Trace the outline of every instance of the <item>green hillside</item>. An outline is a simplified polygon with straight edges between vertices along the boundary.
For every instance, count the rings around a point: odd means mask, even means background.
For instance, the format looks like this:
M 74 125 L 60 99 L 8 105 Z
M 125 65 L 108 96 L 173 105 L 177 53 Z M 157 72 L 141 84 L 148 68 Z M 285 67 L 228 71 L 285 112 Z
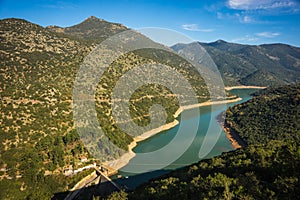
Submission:
M 108 22 L 94 17 L 90 17 L 80 24 L 64 28 L 53 26 L 45 28 L 21 19 L 6 19 L 0 20 L 0 38 L 1 42 L 0 51 L 0 95 L 1 105 L 0 128 L 0 186 L 1 190 L 0 199 L 48 199 L 55 193 L 68 190 L 88 172 L 73 176 L 66 177 L 63 172 L 71 167 L 77 169 L 87 164 L 94 162 L 95 158 L 83 145 L 74 123 L 72 106 L 73 102 L 72 95 L 75 77 L 84 59 L 102 41 L 109 36 L 129 29 L 122 25 Z M 209 96 L 206 84 L 193 66 L 181 57 L 164 50 L 147 49 L 127 53 L 115 60 L 101 78 L 97 87 L 95 98 L 95 109 L 97 113 L 97 118 L 108 140 L 96 140 L 99 156 L 96 161 L 99 162 L 117 158 L 126 151 L 133 138 L 119 127 L 113 117 L 111 106 L 112 102 L 121 100 L 112 98 L 112 91 L 116 84 L 123 74 L 136 67 L 145 64 L 166 64 L 179 73 L 191 84 L 197 96 L 199 102 L 207 101 Z M 126 126 L 130 121 L 144 127 L 150 123 L 149 108 L 153 105 L 158 103 L 164 106 L 166 113 L 166 123 L 174 120 L 173 114 L 179 106 L 176 96 L 167 88 L 158 84 L 149 84 L 137 89 L 132 95 L 129 103 L 131 119 L 123 122 Z M 257 68 L 252 66 L 250 61 L 245 61 L 237 55 L 229 55 L 228 62 L 235 60 L 237 66 L 241 61 L 247 64 L 235 71 L 227 67 L 228 74 L 235 74 L 228 79 L 231 84 L 235 84 L 235 77 L 246 76 Z M 298 65 L 294 64 L 297 55 L 297 47 L 290 51 L 286 61 L 291 63 L 289 70 L 292 72 L 298 69 Z M 230 49 L 237 51 L 241 50 L 238 45 L 234 45 Z M 283 51 L 265 50 L 272 51 L 281 57 Z M 221 55 L 222 50 L 212 47 L 214 51 Z M 81 162 L 81 157 L 87 157 L 88 163 Z M 272 72 L 274 76 L 285 83 L 281 78 Z M 155 43 L 145 37 L 146 42 Z M 191 101 L 187 100 L 183 104 L 188 105 Z M 291 72 L 291 77 L 298 74 Z
M 224 80 L 225 85 L 236 85 L 240 84 L 245 85 L 270 86 L 287 84 L 292 83 L 299 82 L 300 72 L 300 49 L 289 45 L 281 44 L 248 45 L 229 43 L 222 40 L 210 43 L 198 43 L 206 49 L 218 68 Z M 193 43 L 189 44 L 178 44 L 171 47 L 176 51 L 188 51 L 193 47 Z M 194 54 L 198 53 L 196 50 Z
M 48 29 L 55 32 L 59 33 L 63 33 L 72 36 L 77 39 L 89 41 L 101 42 L 102 41 L 108 37 L 115 34 L 129 29 L 123 25 L 116 23 L 108 22 L 104 20 L 91 16 L 79 24 L 69 27 L 62 28 L 62 27 L 55 26 L 51 26 L 45 27 Z
M 230 52 L 234 52 L 244 48 L 248 45 L 244 45 L 235 43 L 230 43 L 223 40 L 217 40 L 217 41 L 209 43 L 201 43 L 201 44 L 213 47 L 222 51 Z
M 276 75 L 264 70 L 258 70 L 248 75 L 241 79 L 240 79 L 239 83 L 240 83 L 243 85 L 248 85 L 265 86 L 272 86 L 283 85 L 287 83 L 285 82 L 276 76 Z
M 96 47 L 99 42 L 111 35 L 128 29 L 123 26 L 91 17 L 80 24 L 68 28 L 51 27 L 45 28 L 22 19 L 5 19 L 0 21 L 1 54 L 0 75 L 0 96 L 1 102 L 0 133 L 0 182 L 1 194 L 0 199 L 35 199 L 49 199 L 54 193 L 69 190 L 82 175 L 67 177 L 62 173 L 71 166 L 76 169 L 93 162 L 94 158 L 83 145 L 74 124 L 72 106 L 72 96 L 74 81 L 81 64 L 86 56 Z M 193 66 L 180 57 L 165 51 L 150 50 L 142 50 L 125 54 L 112 63 L 107 72 L 102 76 L 97 88 L 95 99 L 96 103 L 97 118 L 109 142 L 101 140 L 96 141 L 100 144 L 98 162 L 116 158 L 126 152 L 128 144 L 132 141 L 132 137 L 119 128 L 113 118 L 111 110 L 112 90 L 120 77 L 129 70 L 144 64 L 150 64 L 161 63 L 169 65 L 184 76 L 194 88 L 200 102 L 206 101 L 208 97 L 208 92 L 203 80 L 196 72 Z M 130 108 L 131 120 L 142 126 L 149 124 L 149 116 L 148 109 L 154 104 L 159 103 L 165 107 L 167 123 L 174 120 L 173 114 L 178 109 L 178 101 L 168 88 L 155 84 L 137 89 L 130 100 Z M 87 156 L 88 162 L 83 164 L 80 159 Z
M 297 199 L 299 192 L 299 172 L 298 168 L 300 167 L 299 143 L 293 141 L 287 142 L 283 142 L 279 140 L 270 141 L 265 144 L 249 146 L 245 149 L 241 149 L 233 152 L 225 153 L 223 155 L 197 163 L 170 173 L 163 177 L 157 178 L 129 193 L 122 192 L 113 194 L 107 198 L 111 200 L 122 199 L 127 195 L 127 199 L 188 199 L 256 199 Z
M 122 192 L 112 194 L 108 199 L 208 199 L 298 199 L 298 195 L 300 191 L 300 170 L 300 136 L 299 117 L 300 111 L 300 84 L 296 85 L 290 85 L 278 88 L 271 88 L 262 91 L 251 100 L 240 105 L 237 105 L 227 110 L 226 125 L 233 129 L 248 143 L 247 147 L 223 154 L 214 158 L 201 161 L 197 163 L 172 172 L 159 178 L 156 178 L 132 191 L 128 193 Z
M 234 131 L 247 143 L 250 144 L 264 143 L 269 139 L 300 141 L 300 84 L 295 85 L 290 85 L 277 88 L 272 88 L 266 89 L 258 93 L 254 98 L 247 102 L 233 107 L 229 108 L 226 113 L 225 125 L 229 126 Z
M 225 85 L 236 85 L 243 84 L 238 81 L 244 77 L 246 77 L 250 74 L 254 73 L 257 69 L 250 62 L 245 60 L 237 55 L 232 54 L 229 50 L 223 51 L 217 48 L 203 45 L 208 53 L 216 64 L 222 76 Z M 250 84 L 245 84 L 246 85 L 257 85 L 252 83 Z

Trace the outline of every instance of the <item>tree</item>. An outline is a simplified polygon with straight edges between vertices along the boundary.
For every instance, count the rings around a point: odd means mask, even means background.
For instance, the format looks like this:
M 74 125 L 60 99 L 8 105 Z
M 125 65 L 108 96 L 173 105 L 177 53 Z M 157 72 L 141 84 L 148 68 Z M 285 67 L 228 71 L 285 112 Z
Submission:
M 128 200 L 128 196 L 127 198 L 128 194 L 124 191 L 123 190 L 119 192 L 115 192 L 110 195 L 107 199 L 108 200 Z

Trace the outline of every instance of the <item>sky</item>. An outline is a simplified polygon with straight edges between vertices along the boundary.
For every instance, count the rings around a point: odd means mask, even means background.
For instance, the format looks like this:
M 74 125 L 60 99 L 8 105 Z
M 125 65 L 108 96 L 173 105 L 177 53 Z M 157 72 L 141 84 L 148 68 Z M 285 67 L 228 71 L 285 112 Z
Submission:
M 138 29 L 146 27 L 155 27 L 177 31 L 195 40 L 203 42 L 211 42 L 221 39 L 230 42 L 246 44 L 283 43 L 300 47 L 300 0 L 202 0 L 192 1 L 188 0 L 184 1 L 170 0 L 161 1 L 155 0 L 110 0 L 88 1 L 70 0 L 66 1 L 50 0 L 29 0 L 25 1 L 21 0 L 17 1 L 13 0 L 0 0 L 0 19 L 13 17 L 25 19 L 29 21 L 43 26 L 54 25 L 65 27 L 74 25 L 79 23 L 90 16 L 94 16 L 112 22 L 120 23 L 132 29 Z

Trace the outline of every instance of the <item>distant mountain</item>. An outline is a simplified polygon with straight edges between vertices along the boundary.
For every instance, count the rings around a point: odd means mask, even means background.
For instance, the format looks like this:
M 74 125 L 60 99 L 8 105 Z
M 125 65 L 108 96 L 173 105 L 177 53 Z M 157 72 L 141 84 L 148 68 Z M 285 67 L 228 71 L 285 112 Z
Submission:
M 239 84 L 265 86 L 278 85 L 299 82 L 300 80 L 300 48 L 282 44 L 278 44 L 250 45 L 246 45 L 231 43 L 221 40 L 210 43 L 199 43 L 204 47 L 216 64 L 223 78 L 226 85 L 235 85 Z M 180 52 L 189 51 L 193 44 L 177 44 L 172 47 L 175 51 Z
M 250 85 L 267 86 L 271 86 L 282 85 L 286 84 L 286 82 L 280 79 L 275 75 L 265 70 L 256 70 L 256 71 L 250 74 L 245 77 L 240 79 L 239 83 L 240 83 L 243 85 Z
M 108 22 L 102 19 L 97 18 L 93 16 L 91 16 L 79 24 L 69 27 L 64 28 L 56 26 L 50 26 L 46 27 L 47 29 L 60 33 L 64 33 L 75 37 L 78 39 L 83 39 L 90 40 L 101 41 L 110 36 L 123 31 L 128 30 L 130 30 L 128 28 L 121 24 L 116 23 Z
M 245 47 L 246 45 L 239 44 L 235 43 L 230 43 L 223 40 L 217 40 L 217 41 L 210 43 L 202 43 L 200 44 L 206 45 L 217 48 L 218 49 L 223 51 L 232 52 L 239 50 Z

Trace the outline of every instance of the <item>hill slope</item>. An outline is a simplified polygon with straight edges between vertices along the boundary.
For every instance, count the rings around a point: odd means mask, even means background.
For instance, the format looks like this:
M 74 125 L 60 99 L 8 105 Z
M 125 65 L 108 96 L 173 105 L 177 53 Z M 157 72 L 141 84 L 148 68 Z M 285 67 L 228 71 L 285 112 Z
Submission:
M 68 190 L 80 176 L 67 177 L 62 173 L 70 168 L 76 169 L 86 165 L 81 162 L 81 157 L 87 157 L 89 163 L 95 161 L 93 157 L 84 146 L 74 124 L 72 105 L 72 96 L 74 81 L 81 64 L 86 56 L 97 46 L 98 42 L 113 34 L 128 29 L 118 24 L 112 24 L 92 17 L 78 25 L 64 29 L 56 28 L 45 28 L 21 19 L 5 19 L 0 21 L 1 54 L 0 75 L 0 95 L 1 105 L 0 128 L 0 172 L 1 199 L 14 199 L 40 197 L 38 199 L 48 199 L 56 192 Z M 115 60 L 102 77 L 97 87 L 95 98 L 97 118 L 107 137 L 107 141 L 97 140 L 101 146 L 98 150 L 97 162 L 113 159 L 123 154 L 127 149 L 127 145 L 134 139 L 119 127 L 113 117 L 111 106 L 112 101 L 118 101 L 112 98 L 112 90 L 122 75 L 137 66 L 160 63 L 168 65 L 184 76 L 194 88 L 200 102 L 206 101 L 209 95 L 203 80 L 189 63 L 178 56 L 167 51 L 143 50 L 126 53 Z M 153 84 L 137 89 L 132 95 L 130 102 L 131 119 L 122 123 L 134 122 L 142 126 L 150 124 L 149 108 L 158 102 L 164 106 L 167 114 L 166 118 L 167 122 L 174 120 L 173 114 L 178 108 L 178 101 L 172 91 L 157 84 Z M 155 43 L 141 35 L 150 43 Z
M 79 24 L 69 27 L 64 28 L 56 26 L 51 26 L 45 27 L 48 29 L 55 32 L 62 33 L 73 36 L 77 39 L 82 39 L 84 40 L 101 42 L 102 41 L 106 38 L 110 36 L 129 29 L 123 25 L 116 23 L 108 22 L 104 20 L 91 16 Z
M 227 123 L 233 128 L 248 142 L 248 147 L 223 154 L 214 158 L 201 161 L 197 163 L 172 172 L 164 176 L 155 179 L 139 187 L 128 194 L 124 192 L 112 194 L 108 199 L 126 199 L 123 197 L 128 197 L 128 199 L 298 199 L 298 195 L 300 191 L 299 169 L 300 165 L 300 131 L 299 127 L 300 101 L 299 95 L 300 85 L 298 84 L 264 90 L 253 99 L 240 105 L 237 105 L 227 111 L 228 119 L 226 119 Z
M 81 64 L 86 56 L 96 47 L 98 43 L 113 34 L 126 30 L 127 28 L 118 24 L 114 24 L 92 17 L 79 24 L 69 28 L 51 27 L 45 28 L 21 19 L 5 19 L 0 21 L 1 54 L 0 75 L 0 96 L 1 100 L 0 135 L 0 173 L 1 199 L 15 199 L 28 198 L 49 199 L 55 192 L 68 190 L 81 176 L 66 177 L 63 172 L 71 167 L 76 169 L 82 166 L 81 157 L 87 157 L 89 163 L 95 160 L 84 146 L 81 141 L 74 124 L 72 106 L 72 96 L 74 81 Z M 97 86 L 97 91 L 95 96 L 96 104 L 97 118 L 107 137 L 110 142 L 106 143 L 100 140 L 99 155 L 105 155 L 99 157 L 97 161 L 102 161 L 118 157 L 127 150 L 127 145 L 133 140 L 132 136 L 121 130 L 113 118 L 111 107 L 111 102 L 117 100 L 112 98 L 112 90 L 122 75 L 137 66 L 150 63 L 155 64 L 160 63 L 168 65 L 173 69 L 183 75 L 193 87 L 200 103 L 208 100 L 209 95 L 203 79 L 191 65 L 180 57 L 165 51 L 147 50 L 140 50 L 123 55 L 114 62 L 104 74 Z M 173 114 L 178 109 L 178 101 L 168 88 L 155 84 L 137 89 L 130 100 L 131 121 L 142 126 L 150 124 L 149 108 L 158 102 L 165 107 L 167 123 L 174 120 Z M 189 105 L 189 100 L 184 103 Z
M 258 92 L 255 97 L 249 101 L 239 105 L 229 108 L 226 113 L 225 125 L 237 133 L 243 140 L 249 144 L 265 143 L 266 141 L 271 139 L 284 140 L 300 141 L 300 83 L 295 85 L 290 85 L 277 88 L 271 88 Z
M 235 85 L 239 84 L 263 86 L 281 85 L 284 84 L 299 82 L 300 72 L 300 48 L 282 44 L 267 44 L 255 46 L 251 45 L 244 45 L 226 42 L 222 40 L 219 40 L 211 43 L 199 43 L 204 47 L 216 64 L 223 78 L 226 85 Z M 176 51 L 187 51 L 194 45 L 193 44 L 179 44 L 172 47 Z M 194 54 L 198 54 L 196 50 Z
M 1 199 L 19 199 L 37 196 L 41 199 L 50 198 L 52 193 L 64 190 L 73 184 L 74 179 L 65 177 L 62 173 L 65 167 L 72 163 L 76 166 L 81 156 L 88 156 L 88 152 L 84 149 L 74 128 L 72 120 L 72 83 L 80 63 L 93 47 L 81 42 L 60 34 L 56 34 L 37 25 L 24 20 L 16 19 L 6 19 L 0 21 L 1 53 L 0 78 L 1 115 L 0 120 L 0 156 L 1 176 L 0 180 L 1 190 Z

